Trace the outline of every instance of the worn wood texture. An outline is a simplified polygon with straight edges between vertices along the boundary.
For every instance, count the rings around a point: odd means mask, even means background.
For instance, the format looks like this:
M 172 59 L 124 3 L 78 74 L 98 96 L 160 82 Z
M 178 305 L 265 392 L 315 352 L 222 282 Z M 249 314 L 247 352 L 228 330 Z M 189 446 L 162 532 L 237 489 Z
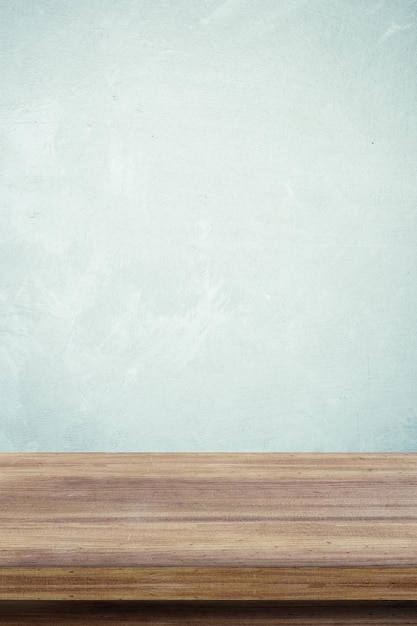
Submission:
M 235 626 L 350 626 L 393 626 L 401 624 L 417 626 L 417 603 L 403 602 L 361 603 L 257 603 L 218 602 L 214 603 L 146 603 L 124 602 L 6 602 L 0 604 L 0 625 L 5 626 L 50 626 L 54 624 L 61 626 L 115 625 L 135 626 L 142 624 L 157 626 L 215 626 L 227 624 Z
M 228 453 L 210 454 L 156 453 L 13 454 L 0 454 L 0 598 L 7 599 L 232 599 L 249 600 L 280 599 L 417 599 L 417 454 L 330 454 Z

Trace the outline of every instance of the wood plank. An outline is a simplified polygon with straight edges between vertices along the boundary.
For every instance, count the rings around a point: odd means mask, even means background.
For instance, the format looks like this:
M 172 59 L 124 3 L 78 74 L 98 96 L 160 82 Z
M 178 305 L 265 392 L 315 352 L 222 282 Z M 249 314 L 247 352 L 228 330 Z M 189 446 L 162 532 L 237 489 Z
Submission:
M 32 598 L 151 599 L 231 599 L 231 590 L 235 599 L 417 599 L 417 453 L 398 454 L 159 453 L 0 453 L 0 597 L 4 599 Z
M 243 567 L 227 568 L 154 567 L 140 568 L 31 568 L 21 567 L 17 568 L 1 568 L 0 573 L 0 599 L 9 600 L 73 600 L 115 600 L 294 600 L 417 600 L 417 568 L 411 568 L 247 568 Z
M 147 603 L 107 602 L 0 602 L 0 625 L 5 626 L 41 626 L 55 624 L 62 626 L 85 626 L 89 624 L 111 626 L 122 624 L 126 626 L 136 626 L 141 623 L 156 626 L 215 626 L 227 624 L 235 626 L 350 626 L 395 626 L 400 624 L 417 626 L 417 603 L 394 603 L 390 602 L 370 603 L 238 603 Z

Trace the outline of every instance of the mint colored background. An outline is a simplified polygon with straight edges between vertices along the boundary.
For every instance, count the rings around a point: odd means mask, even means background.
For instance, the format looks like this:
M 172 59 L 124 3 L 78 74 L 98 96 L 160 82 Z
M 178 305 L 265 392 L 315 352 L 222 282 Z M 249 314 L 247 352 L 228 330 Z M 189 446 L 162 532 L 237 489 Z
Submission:
M 416 1 L 401 0 L 0 0 L 0 450 L 14 451 L 417 451 L 417 192 Z

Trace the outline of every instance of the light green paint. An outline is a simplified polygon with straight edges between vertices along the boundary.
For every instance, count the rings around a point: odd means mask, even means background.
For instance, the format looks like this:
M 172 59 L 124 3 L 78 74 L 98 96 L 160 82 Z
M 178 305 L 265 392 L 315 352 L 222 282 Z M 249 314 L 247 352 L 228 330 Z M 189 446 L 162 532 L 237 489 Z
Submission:
M 1 141 L 0 276 L 0 449 L 4 451 L 136 450 L 141 451 L 417 451 L 417 229 L 416 1 L 321 0 L 0 0 Z

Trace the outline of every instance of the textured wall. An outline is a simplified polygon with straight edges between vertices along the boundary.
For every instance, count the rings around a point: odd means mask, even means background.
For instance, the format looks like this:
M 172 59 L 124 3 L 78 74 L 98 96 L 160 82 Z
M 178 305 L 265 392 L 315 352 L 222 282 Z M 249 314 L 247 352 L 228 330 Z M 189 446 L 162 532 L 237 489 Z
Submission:
M 417 451 L 417 214 L 416 1 L 403 0 L 0 0 L 1 153 L 0 264 L 0 450 L 100 450 Z

